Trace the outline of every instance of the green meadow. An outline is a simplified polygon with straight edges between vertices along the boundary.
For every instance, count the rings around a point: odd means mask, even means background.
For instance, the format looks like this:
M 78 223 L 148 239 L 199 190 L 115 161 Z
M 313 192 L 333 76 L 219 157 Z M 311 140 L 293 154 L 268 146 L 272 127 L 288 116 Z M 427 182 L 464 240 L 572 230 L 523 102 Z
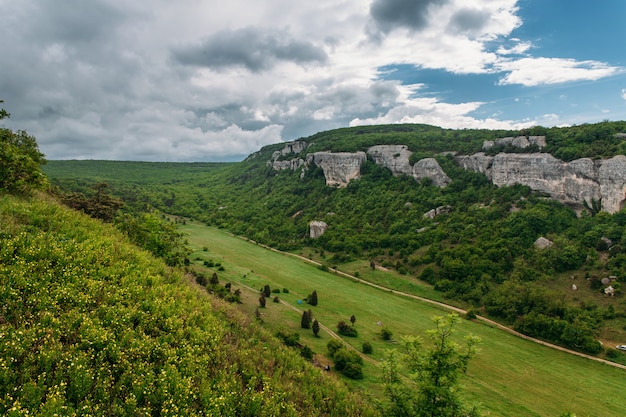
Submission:
M 431 317 L 449 313 L 441 307 L 394 294 L 321 269 L 294 256 L 269 250 L 252 242 L 236 237 L 222 230 L 189 221 L 180 228 L 186 234 L 193 252 L 190 258 L 196 267 L 201 268 L 206 259 L 222 265 L 223 271 L 213 268 L 222 283 L 229 282 L 242 290 L 242 309 L 252 315 L 258 306 L 259 290 L 265 285 L 282 290 L 268 298 L 266 307 L 259 310 L 265 326 L 274 331 L 283 328 L 300 334 L 300 341 L 313 349 L 320 363 L 324 364 L 329 335 L 322 330 L 316 339 L 311 331 L 300 328 L 301 310 L 310 308 L 318 322 L 334 331 L 339 320 L 349 321 L 351 315 L 355 315 L 358 337 L 342 339 L 360 352 L 363 342 L 370 342 L 374 349 L 364 368 L 365 379 L 356 382 L 344 379 L 354 388 L 374 397 L 381 395 L 380 372 L 376 362 L 383 359 L 387 350 L 396 348 L 394 341 L 405 335 L 423 335 L 425 330 L 433 327 Z M 456 334 L 460 342 L 463 335 L 472 334 L 481 337 L 480 352 L 472 361 L 463 382 L 463 395 L 468 403 L 480 403 L 484 416 L 559 416 L 568 411 L 578 416 L 626 416 L 625 390 L 626 386 L 626 371 L 621 369 L 539 345 L 478 322 L 463 320 Z M 319 304 L 314 307 L 303 302 L 313 290 L 317 291 Z M 393 332 L 392 342 L 384 342 L 379 334 L 384 326 Z M 286 304 L 272 302 L 275 295 Z M 391 279 L 378 276 L 379 283 Z

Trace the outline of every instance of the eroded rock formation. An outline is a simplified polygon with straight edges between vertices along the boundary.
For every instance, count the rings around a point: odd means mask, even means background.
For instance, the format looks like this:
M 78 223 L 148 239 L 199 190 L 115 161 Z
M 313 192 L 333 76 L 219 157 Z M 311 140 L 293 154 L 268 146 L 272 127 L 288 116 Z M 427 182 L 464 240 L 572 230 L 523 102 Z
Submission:
M 326 185 L 344 187 L 352 180 L 360 177 L 360 172 L 361 166 L 367 159 L 365 152 L 346 153 L 316 152 L 307 156 L 306 164 L 310 166 L 314 164 L 322 168 L 326 181 Z
M 547 193 L 553 198 L 566 204 L 577 206 L 582 206 L 586 203 L 591 207 L 594 202 L 601 202 L 602 210 L 613 213 L 623 209 L 626 198 L 626 156 L 620 155 L 604 161 L 594 161 L 588 158 L 583 158 L 566 163 L 546 153 L 516 154 L 501 153 L 492 158 L 480 153 L 474 155 L 457 157 L 456 160 L 463 168 L 485 173 L 496 186 L 519 184 L 526 185 L 534 190 Z
M 309 227 L 310 231 L 309 232 L 310 238 L 314 239 L 318 238 L 324 234 L 328 228 L 328 224 L 322 221 L 312 221 L 309 223 Z

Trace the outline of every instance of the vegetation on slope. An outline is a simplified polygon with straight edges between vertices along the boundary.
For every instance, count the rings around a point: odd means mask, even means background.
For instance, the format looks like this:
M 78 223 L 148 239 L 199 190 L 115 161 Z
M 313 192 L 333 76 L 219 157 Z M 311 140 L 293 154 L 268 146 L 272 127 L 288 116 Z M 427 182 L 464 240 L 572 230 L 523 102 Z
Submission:
M 109 180 L 114 193 L 134 207 L 155 207 L 169 213 L 189 216 L 280 249 L 293 250 L 308 246 L 324 257 L 329 266 L 339 266 L 357 258 L 401 272 L 410 280 L 416 278 L 434 285 L 443 295 L 473 307 L 528 334 L 591 353 L 602 352 L 598 337 L 615 343 L 626 337 L 626 306 L 620 286 L 626 275 L 626 212 L 610 214 L 589 210 L 578 215 L 570 208 L 532 192 L 525 186 L 495 188 L 483 174 L 464 171 L 440 151 L 477 152 L 485 140 L 522 134 L 547 136 L 546 150 L 566 160 L 579 157 L 610 157 L 625 150 L 626 122 L 604 122 L 600 124 L 548 129 L 539 127 L 524 131 L 449 130 L 420 125 L 400 125 L 361 127 L 324 132 L 305 139 L 310 145 L 306 152 L 321 150 L 344 151 L 364 150 L 375 144 L 406 144 L 418 157 L 435 156 L 453 182 L 445 188 L 432 187 L 428 181 L 417 182 L 407 177 L 393 177 L 388 170 L 369 161 L 362 166 L 362 177 L 341 189 L 326 186 L 321 168 L 309 169 L 300 180 L 300 171 L 274 171 L 266 164 L 274 151 L 282 149 L 282 144 L 267 146 L 240 164 L 141 164 L 95 161 L 52 161 L 47 169 L 55 183 L 66 189 L 82 189 L 96 181 Z M 324 220 L 330 228 L 319 240 L 308 239 L 308 223 L 313 220 Z M 423 213 L 440 206 L 451 206 L 450 212 L 433 219 L 424 218 Z M 611 284 L 617 292 L 615 297 L 604 296 L 602 278 L 617 277 Z M 555 243 L 541 252 L 532 243 L 542 235 Z M 570 288 L 574 282 L 580 290 L 574 294 Z M 82 167 L 79 175 L 70 171 Z
M 2 161 L 4 170 L 20 173 L 16 179 L 3 183 L 0 195 L 0 414 L 10 416 L 24 415 L 47 416 L 127 415 L 140 416 L 230 416 L 375 415 L 371 406 L 348 392 L 345 386 L 327 377 L 235 310 L 202 290 L 180 269 L 171 268 L 162 260 L 136 247 L 118 229 L 62 206 L 52 197 L 34 190 L 45 183 L 30 175 L 39 172 L 43 159 L 33 139 L 24 146 L 14 144 L 12 133 L 3 130 L 0 140 L 0 150 L 16 158 Z M 146 223 L 158 229 L 155 219 L 148 216 L 142 224 L 131 223 L 126 232 L 156 253 L 161 246 L 150 238 L 157 232 L 143 227 Z M 40 155 L 38 161 L 28 155 Z
M 49 198 L 24 199 L 5 195 L 0 198 L 2 248 L 0 254 L 1 298 L 0 343 L 0 414 L 25 413 L 36 415 L 155 415 L 359 415 L 369 413 L 367 407 L 338 384 L 322 376 L 320 372 L 280 346 L 278 342 L 232 310 L 191 287 L 182 272 L 170 269 L 161 261 L 133 247 L 113 228 L 61 207 Z

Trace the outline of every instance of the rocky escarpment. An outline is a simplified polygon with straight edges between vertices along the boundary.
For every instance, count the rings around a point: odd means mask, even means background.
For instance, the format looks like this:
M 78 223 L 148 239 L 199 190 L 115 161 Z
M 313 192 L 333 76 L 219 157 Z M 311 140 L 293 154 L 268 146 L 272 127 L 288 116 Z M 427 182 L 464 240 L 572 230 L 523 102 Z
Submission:
M 540 149 L 546 146 L 546 140 L 545 136 L 518 136 L 516 137 L 507 137 L 498 139 L 494 141 L 485 141 L 483 144 L 482 149 L 486 150 L 491 148 L 495 146 L 511 146 L 523 149 L 533 145 Z
M 583 158 L 566 163 L 546 153 L 516 154 L 501 153 L 493 157 L 487 156 L 482 153 L 472 155 L 455 157 L 458 164 L 464 168 L 486 174 L 496 186 L 519 184 L 526 185 L 534 190 L 547 193 L 553 198 L 566 204 L 581 206 L 586 202 L 590 206 L 595 202 L 602 202 L 602 210 L 612 213 L 621 210 L 624 206 L 626 187 L 626 156 L 620 155 L 607 160 L 599 161 L 594 161 L 588 158 Z
M 326 181 L 326 185 L 344 187 L 352 180 L 360 177 L 360 172 L 361 166 L 367 159 L 365 152 L 346 153 L 316 152 L 312 154 L 307 155 L 306 165 L 310 166 L 315 165 L 322 168 Z
M 374 162 L 389 169 L 394 176 L 403 175 L 408 175 L 419 181 L 424 178 L 428 178 L 432 180 L 433 184 L 440 187 L 444 187 L 452 181 L 445 173 L 434 158 L 425 158 L 418 161 L 412 167 L 409 161 L 412 154 L 405 145 L 377 145 L 371 147 L 367 150 L 367 154 L 371 156 Z
M 593 160 L 585 157 L 568 163 L 558 159 L 547 153 L 500 153 L 493 157 L 480 152 L 472 155 L 457 156 L 455 160 L 463 168 L 484 174 L 497 186 L 520 184 L 529 186 L 533 190 L 546 193 L 556 200 L 577 207 L 581 207 L 586 204 L 592 208 L 600 202 L 603 211 L 614 213 L 624 208 L 626 201 L 626 156 L 619 155 L 607 160 Z M 352 180 L 360 177 L 361 166 L 369 155 L 376 164 L 386 167 L 395 175 L 408 175 L 419 181 L 424 178 L 431 178 L 433 184 L 440 187 L 448 185 L 451 181 L 434 158 L 424 158 L 411 166 L 410 161 L 412 153 L 405 145 L 378 145 L 370 147 L 367 152 L 345 153 L 318 152 L 307 154 L 305 159 L 297 155 L 307 149 L 307 144 L 303 141 L 287 143 L 282 150 L 274 152 L 268 164 L 276 170 L 304 168 L 302 172 L 312 166 L 319 166 L 323 170 L 327 185 L 344 187 Z M 540 148 L 545 146 L 545 137 L 541 136 L 520 137 L 499 139 L 491 144 L 487 140 L 482 148 L 499 145 L 525 147 L 534 145 Z M 296 158 L 284 159 L 292 154 Z
M 344 187 L 353 179 L 359 178 L 361 165 L 368 159 L 364 152 L 348 153 L 315 152 L 307 155 L 305 159 L 298 157 L 287 160 L 280 158 L 293 154 L 298 154 L 307 148 L 307 144 L 301 141 L 288 143 L 283 150 L 274 152 L 271 160 L 267 162 L 274 170 L 290 169 L 295 170 L 301 167 L 308 168 L 315 165 L 321 167 L 324 173 L 327 185 Z M 372 158 L 375 163 L 390 169 L 393 175 L 408 175 L 419 181 L 424 178 L 430 178 L 435 186 L 443 187 L 450 183 L 451 179 L 444 172 L 434 158 L 425 158 L 419 161 L 412 166 L 409 161 L 412 152 L 404 145 L 377 145 L 369 148 L 367 152 Z

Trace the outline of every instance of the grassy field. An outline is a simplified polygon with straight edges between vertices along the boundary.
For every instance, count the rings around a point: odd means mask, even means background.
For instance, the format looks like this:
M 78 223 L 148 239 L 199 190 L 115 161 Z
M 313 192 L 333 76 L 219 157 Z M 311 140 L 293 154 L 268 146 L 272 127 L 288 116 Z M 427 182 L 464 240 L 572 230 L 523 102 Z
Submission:
M 205 259 L 221 263 L 225 270 L 218 272 L 221 282 L 232 282 L 234 287 L 253 288 L 243 292 L 244 300 L 242 307 L 252 314 L 258 305 L 258 290 L 267 284 L 282 291 L 267 300 L 267 307 L 261 310 L 266 326 L 276 329 L 283 328 L 300 333 L 302 342 L 308 345 L 317 353 L 323 355 L 329 337 L 326 333 L 315 339 L 309 330 L 300 329 L 300 314 L 286 306 L 271 301 L 274 296 L 299 309 L 312 309 L 315 318 L 335 331 L 338 320 L 348 321 L 351 315 L 355 315 L 359 337 L 343 339 L 360 351 L 364 341 L 370 342 L 374 348 L 372 359 L 381 360 L 386 350 L 394 348 L 394 344 L 382 341 L 378 335 L 381 329 L 380 323 L 392 330 L 396 340 L 407 334 L 423 334 L 425 330 L 433 327 L 431 317 L 448 313 L 439 307 L 398 296 L 327 272 L 296 258 L 271 251 L 217 229 L 190 222 L 180 228 L 185 232 L 194 251 L 191 258 L 199 266 Z M 458 337 L 471 333 L 479 336 L 482 340 L 479 354 L 471 363 L 463 384 L 465 397 L 469 403 L 480 403 L 485 416 L 558 416 L 567 411 L 573 412 L 578 416 L 626 416 L 624 390 L 626 386 L 626 371 L 548 348 L 519 338 L 483 324 L 463 320 L 458 330 Z M 378 384 L 379 371 L 374 364 L 366 363 L 364 380 L 350 383 L 354 388 L 373 395 L 381 394 Z M 317 291 L 319 303 L 316 307 L 297 303 L 313 291 Z M 290 293 L 283 293 L 282 288 L 287 288 Z

